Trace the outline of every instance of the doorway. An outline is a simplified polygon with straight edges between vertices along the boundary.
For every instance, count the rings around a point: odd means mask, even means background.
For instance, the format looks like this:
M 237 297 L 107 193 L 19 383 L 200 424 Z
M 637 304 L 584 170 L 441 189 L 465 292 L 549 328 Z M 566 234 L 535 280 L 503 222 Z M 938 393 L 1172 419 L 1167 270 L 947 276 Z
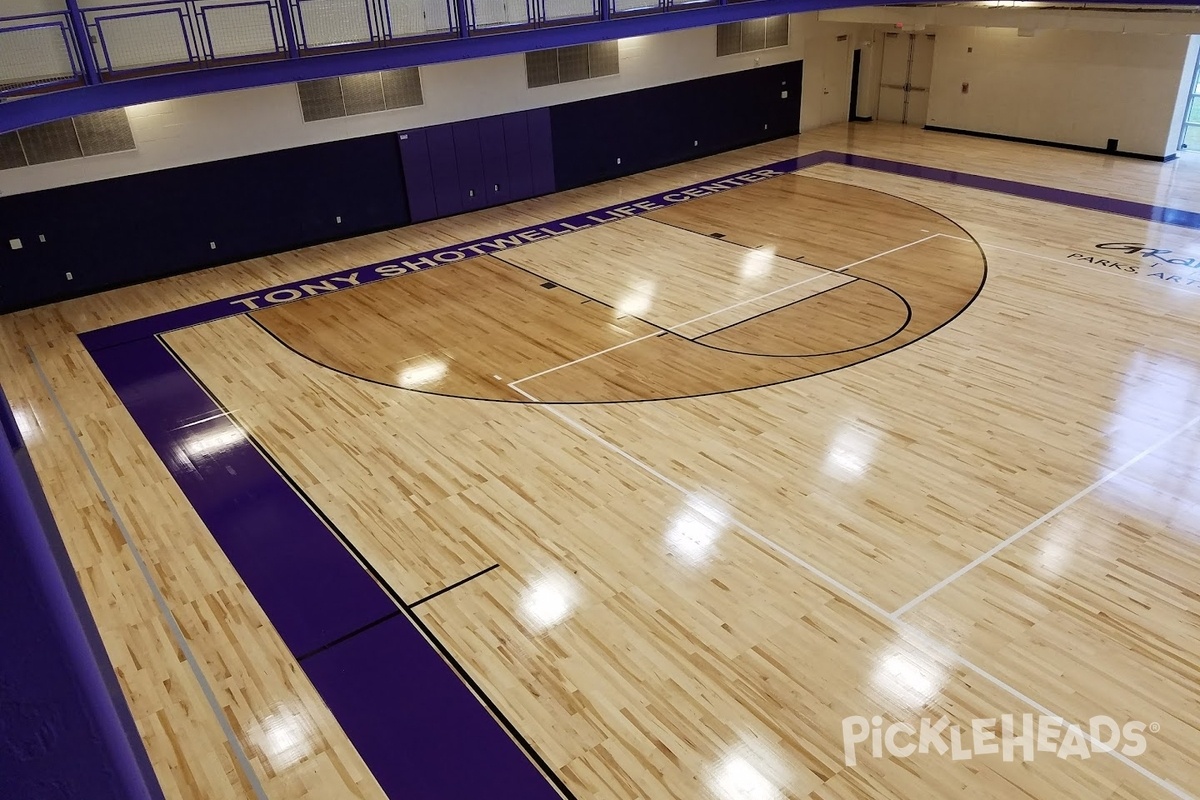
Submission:
M 935 38 L 934 34 L 889 32 L 884 35 L 881 76 L 877 114 L 877 119 L 921 126 L 925 121 L 927 110 Z
M 862 50 L 856 48 L 853 53 L 849 107 L 849 120 L 853 122 L 862 119 L 857 113 Z

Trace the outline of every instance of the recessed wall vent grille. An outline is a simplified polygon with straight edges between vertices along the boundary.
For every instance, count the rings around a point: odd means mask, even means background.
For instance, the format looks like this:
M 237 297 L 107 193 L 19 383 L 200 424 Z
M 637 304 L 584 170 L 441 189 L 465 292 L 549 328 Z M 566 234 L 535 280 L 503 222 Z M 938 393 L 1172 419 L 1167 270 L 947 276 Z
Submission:
M 746 20 L 716 26 L 717 36 L 717 56 L 723 56 L 785 46 L 789 43 L 789 17 L 784 15 L 762 19 Z
M 301 82 L 297 85 L 304 122 L 310 122 L 422 105 L 423 98 L 419 68 L 413 67 L 381 72 L 374 72 Z
M 136 147 L 125 109 L 119 108 L 40 124 L 0 135 L 0 169 L 9 169 L 104 154 L 134 150 Z
M 619 49 L 617 41 L 607 41 L 526 53 L 527 87 L 532 88 L 619 74 Z

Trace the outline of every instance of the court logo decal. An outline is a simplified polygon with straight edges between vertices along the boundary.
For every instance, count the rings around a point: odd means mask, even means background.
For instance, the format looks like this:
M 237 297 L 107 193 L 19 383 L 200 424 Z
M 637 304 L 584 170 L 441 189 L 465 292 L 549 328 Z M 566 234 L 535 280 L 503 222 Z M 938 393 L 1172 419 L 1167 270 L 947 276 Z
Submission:
M 1200 257 L 1190 257 L 1166 248 L 1152 247 L 1144 243 L 1132 242 L 1095 243 L 1094 248 L 1105 252 L 1075 251 L 1068 254 L 1067 259 L 1071 261 L 1182 285 L 1200 285 L 1200 271 L 1189 273 L 1179 271 L 1180 266 L 1192 270 L 1200 269 Z
M 936 719 L 920 718 L 918 726 L 907 722 L 895 722 L 885 726 L 883 717 L 850 716 L 842 720 L 844 758 L 846 766 L 855 766 L 858 762 L 860 744 L 875 758 L 891 757 L 905 758 L 918 754 L 949 755 L 954 761 L 969 760 L 978 756 L 998 756 L 1006 762 L 1034 760 L 1037 753 L 1045 753 L 1061 759 L 1076 758 L 1085 760 L 1097 753 L 1117 752 L 1128 757 L 1140 757 L 1147 749 L 1147 732 L 1154 734 L 1160 730 L 1159 724 L 1130 721 L 1121 725 L 1109 716 L 1092 716 L 1085 725 L 1070 723 L 1056 716 L 1025 713 L 1021 715 L 1005 714 L 998 718 L 972 719 L 968 728 L 952 723 L 945 715 Z

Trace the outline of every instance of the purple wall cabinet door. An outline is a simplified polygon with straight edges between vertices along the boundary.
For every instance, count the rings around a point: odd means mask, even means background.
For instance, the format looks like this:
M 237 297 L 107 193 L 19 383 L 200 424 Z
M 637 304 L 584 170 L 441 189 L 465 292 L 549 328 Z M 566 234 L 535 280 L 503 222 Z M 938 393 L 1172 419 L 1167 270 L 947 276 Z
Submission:
M 532 197 L 534 193 L 527 115 L 524 111 L 504 115 L 501 119 L 503 126 L 509 188 L 509 201 Z
M 479 120 L 479 140 L 483 161 L 486 201 L 488 206 L 502 205 L 514 199 L 511 194 L 509 183 L 510 179 L 507 161 L 504 123 L 502 117 L 491 117 Z
M 555 192 L 554 163 L 550 111 L 548 107 L 526 112 L 527 118 L 532 166 L 533 191 L 536 196 Z
M 483 158 L 480 146 L 479 120 L 469 120 L 453 124 L 454 147 L 457 156 L 459 187 L 464 210 L 472 210 L 485 207 L 487 200 Z
M 438 216 L 443 217 L 460 213 L 465 210 L 460 189 L 460 180 L 458 163 L 452 125 L 437 125 L 426 129 L 429 157 L 433 179 Z
M 432 172 L 425 130 L 418 129 L 398 134 L 404 176 L 411 217 L 414 222 L 418 222 L 436 218 L 438 214 L 435 192 L 435 184 Z

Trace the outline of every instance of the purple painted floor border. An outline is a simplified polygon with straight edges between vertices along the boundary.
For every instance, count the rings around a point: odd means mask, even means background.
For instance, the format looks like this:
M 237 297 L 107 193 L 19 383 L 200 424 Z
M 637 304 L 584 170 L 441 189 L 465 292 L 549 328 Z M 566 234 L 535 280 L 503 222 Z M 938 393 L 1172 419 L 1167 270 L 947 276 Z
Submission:
M 181 309 L 81 334 L 80 339 L 294 655 L 390 797 L 447 800 L 486 797 L 537 799 L 572 795 L 494 705 L 476 687 L 406 605 L 353 549 L 173 354 L 159 334 L 245 313 L 277 294 L 283 303 L 371 282 L 647 212 L 663 206 L 824 163 L 836 163 L 1200 230 L 1200 213 L 851 154 L 822 151 L 529 228 Z

